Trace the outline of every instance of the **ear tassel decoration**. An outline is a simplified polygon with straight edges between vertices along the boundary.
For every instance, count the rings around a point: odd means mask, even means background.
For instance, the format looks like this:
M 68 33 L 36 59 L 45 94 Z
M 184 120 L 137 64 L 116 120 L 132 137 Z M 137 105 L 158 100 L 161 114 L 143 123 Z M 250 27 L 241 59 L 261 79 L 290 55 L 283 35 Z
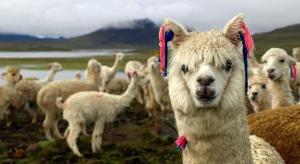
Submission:
M 296 80 L 296 79 L 298 72 L 295 64 L 291 66 L 291 74 L 292 80 Z
M 171 30 L 167 31 L 166 30 L 164 26 L 163 25 L 160 27 L 159 34 L 159 38 L 160 54 L 159 59 L 160 65 L 160 69 L 162 73 L 162 76 L 167 76 L 168 58 L 168 45 L 167 47 L 168 42 L 172 40 L 174 35 L 174 34 Z
M 245 91 L 247 94 L 248 88 L 248 62 L 247 58 L 251 56 L 250 52 L 252 53 L 255 47 L 253 39 L 249 30 L 249 29 L 245 23 L 243 23 L 242 22 L 241 27 L 243 30 L 243 32 L 239 32 L 239 36 L 243 46 L 243 58 L 245 75 Z
M 183 151 L 185 149 L 187 142 L 186 138 L 183 134 L 182 136 L 178 137 L 176 141 L 175 141 L 177 148 L 181 151 Z

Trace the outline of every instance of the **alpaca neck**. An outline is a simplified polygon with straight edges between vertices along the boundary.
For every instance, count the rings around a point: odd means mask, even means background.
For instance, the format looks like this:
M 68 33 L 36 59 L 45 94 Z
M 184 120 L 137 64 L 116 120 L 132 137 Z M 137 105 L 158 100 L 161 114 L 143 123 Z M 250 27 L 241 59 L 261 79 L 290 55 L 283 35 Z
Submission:
M 166 82 L 164 80 L 161 76 L 160 73 L 157 72 L 152 70 L 151 72 L 150 70 L 150 81 L 153 87 L 153 89 L 156 99 L 160 99 L 158 98 L 159 96 L 161 91 L 167 87 L 166 85 L 165 87 Z
M 87 78 L 87 82 L 92 84 L 99 85 L 100 81 L 99 73 L 95 73 L 89 74 L 88 72 Z
M 250 150 L 249 133 L 247 124 L 246 109 L 243 105 L 242 109 L 229 109 L 229 110 L 240 110 L 241 112 L 234 114 L 230 113 L 226 114 L 224 113 L 216 115 L 217 113 L 228 110 L 223 108 L 219 109 L 200 109 L 204 111 L 202 111 L 184 116 L 185 115 L 176 114 L 178 129 L 180 135 L 185 135 L 187 139 L 187 145 L 183 153 L 183 160 L 185 164 L 194 163 L 204 164 L 209 163 L 239 163 L 252 164 L 252 158 Z M 208 111 L 213 110 L 215 111 Z
M 253 102 L 254 110 L 257 112 L 262 111 L 268 109 L 272 108 L 271 107 L 270 97 L 269 94 L 266 94 L 261 97 L 263 97 L 260 101 L 256 102 Z
M 110 72 L 112 75 L 116 73 L 117 69 L 118 69 L 119 63 L 120 62 L 118 58 L 117 57 L 113 65 L 110 69 Z
M 122 103 L 121 102 L 122 106 L 122 107 L 126 107 L 130 105 L 130 104 L 136 96 L 137 92 L 136 79 L 131 79 L 130 83 L 126 91 L 121 95 L 120 96 L 120 100 Z
M 6 82 L 6 87 L 9 88 L 15 88 L 16 83 L 9 81 Z
M 273 109 L 279 107 L 283 107 L 288 106 L 294 104 L 294 97 L 293 97 L 290 85 L 289 79 L 287 78 L 284 78 L 274 81 L 272 79 L 271 83 L 271 87 L 272 103 L 272 107 Z
M 56 72 L 52 69 L 51 69 L 48 74 L 47 77 L 42 80 L 41 81 L 45 83 L 48 83 L 54 80 L 54 77 Z

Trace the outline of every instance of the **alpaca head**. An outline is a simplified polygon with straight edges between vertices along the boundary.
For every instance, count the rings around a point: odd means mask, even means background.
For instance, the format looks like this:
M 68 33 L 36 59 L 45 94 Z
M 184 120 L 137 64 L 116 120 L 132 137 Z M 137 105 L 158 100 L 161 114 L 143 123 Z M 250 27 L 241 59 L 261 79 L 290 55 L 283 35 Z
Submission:
M 81 80 L 82 76 L 80 72 L 76 72 L 75 75 L 75 79 L 80 80 Z
M 101 63 L 100 63 L 95 59 L 91 59 L 88 61 L 87 72 L 87 80 L 99 81 L 99 76 L 101 69 Z
M 50 63 L 48 64 L 49 68 L 55 72 L 58 72 L 63 70 L 63 68 L 60 63 L 54 62 L 55 63 Z
M 115 56 L 116 60 L 121 61 L 123 60 L 124 56 L 124 54 L 120 52 L 117 52 L 119 53 L 112 55 Z
M 212 30 L 207 32 L 192 32 L 188 33 L 184 27 L 175 21 L 169 19 L 165 20 L 164 25 L 166 29 L 171 29 L 175 34 L 170 46 L 173 53 L 171 57 L 169 79 L 169 87 L 172 104 L 175 108 L 183 108 L 192 104 L 196 109 L 207 108 L 215 108 L 221 105 L 225 106 L 222 102 L 233 105 L 238 104 L 233 101 L 243 99 L 244 91 L 243 65 L 239 35 L 239 32 L 242 32 L 241 26 L 243 23 L 243 15 L 239 14 L 230 20 L 224 28 L 223 31 Z
M 153 56 L 151 57 L 147 60 L 147 64 L 148 70 L 152 72 L 159 73 L 160 75 L 160 66 L 157 60 L 157 57 Z
M 6 68 L 6 72 L 2 73 L 2 75 L 1 76 L 7 81 L 13 84 L 15 84 L 22 79 L 22 75 L 20 73 L 19 68 L 12 66 L 7 66 Z
M 268 80 L 265 76 L 259 75 L 253 75 L 255 76 L 251 76 L 248 81 L 249 86 L 248 92 L 247 92 L 249 100 L 254 103 L 260 103 L 263 101 L 261 100 L 267 97 L 265 97 L 268 91 L 267 90 L 268 85 Z
M 296 64 L 296 61 L 290 56 L 287 53 L 284 49 L 278 48 L 271 48 L 262 56 L 263 66 L 263 70 L 265 75 L 271 80 L 278 81 L 276 80 L 281 80 L 284 78 L 289 78 L 290 76 L 290 72 L 291 66 Z
M 142 67 L 140 70 L 132 72 L 133 73 L 129 73 L 131 78 L 132 81 L 133 79 L 134 84 L 137 86 L 143 87 L 144 86 L 148 83 L 149 80 L 146 75 L 142 70 Z

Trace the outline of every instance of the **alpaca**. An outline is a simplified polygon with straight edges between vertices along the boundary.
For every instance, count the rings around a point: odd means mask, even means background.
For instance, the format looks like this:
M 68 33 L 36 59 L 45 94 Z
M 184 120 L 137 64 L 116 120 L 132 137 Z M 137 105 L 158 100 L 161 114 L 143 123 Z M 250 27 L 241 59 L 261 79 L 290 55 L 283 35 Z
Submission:
M 11 99 L 13 99 L 12 95 L 14 94 L 15 90 L 15 85 L 22 79 L 22 75 L 20 73 L 19 68 L 17 68 L 13 66 L 7 66 L 6 68 L 6 72 L 2 73 L 1 76 L 6 82 L 6 84 L 0 87 L 0 120 L 2 120 L 5 116 L 6 118 L 6 125 L 9 126 L 10 124 L 7 113 L 9 109 L 9 103 Z
M 123 59 L 124 58 L 124 54 L 120 52 L 112 56 L 116 57 L 115 58 L 115 61 L 112 67 L 110 67 L 102 65 L 101 68 L 100 80 L 100 90 L 105 92 L 106 91 L 106 87 L 108 84 L 114 77 L 119 67 L 120 63 Z M 85 76 L 87 76 L 87 71 L 85 71 Z
M 157 115 L 159 111 L 159 104 L 156 102 L 154 92 L 153 87 L 150 81 L 145 85 L 146 86 L 142 89 L 144 90 L 144 95 L 145 109 L 147 112 L 149 117 L 153 117 L 157 116 Z
M 81 80 L 82 76 L 80 72 L 76 72 L 75 75 L 75 79 L 80 80 Z
M 55 74 L 58 72 L 63 70 L 63 69 L 60 63 L 55 62 L 53 63 L 49 63 L 48 65 L 50 69 L 50 70 L 47 77 L 43 79 L 36 80 L 35 82 L 43 86 L 44 86 L 49 83 L 53 81 L 54 79 Z
M 296 62 L 293 58 L 288 55 L 286 51 L 280 48 L 271 48 L 262 56 L 262 60 L 264 64 L 263 67 L 264 74 L 270 79 L 270 90 L 272 97 L 272 101 L 271 105 L 272 109 L 279 107 L 283 107 L 291 105 L 296 103 L 295 102 L 294 97 L 292 93 L 290 82 L 291 77 L 290 72 L 291 66 L 296 64 Z
M 147 64 L 148 68 L 150 81 L 154 92 L 154 95 L 155 99 L 160 106 L 161 110 L 164 112 L 171 110 L 171 104 L 169 95 L 168 86 L 167 80 L 163 79 L 161 76 L 159 65 L 158 61 L 157 63 L 157 59 L 154 55 L 153 57 L 151 57 L 147 60 Z
M 300 105 L 291 105 L 293 106 L 276 108 L 276 110 L 269 110 L 249 115 L 248 118 L 250 133 L 258 136 L 262 138 L 276 148 L 276 149 L 280 154 L 286 163 L 294 164 L 295 163 L 299 163 L 300 159 L 300 125 Z
M 53 140 L 53 136 L 59 138 L 63 138 L 59 131 L 57 126 L 61 112 L 56 105 L 56 98 L 61 96 L 64 100 L 73 94 L 82 91 L 98 91 L 100 79 L 99 78 L 101 67 L 100 63 L 95 59 L 91 59 L 88 63 L 87 70 L 87 80 L 60 80 L 54 81 L 50 83 L 45 86 L 38 92 L 37 101 L 38 107 L 45 112 L 45 119 L 43 123 L 44 131 L 47 139 Z
M 106 92 L 109 93 L 122 93 L 127 89 L 128 85 L 128 81 L 126 79 L 122 78 L 113 78 L 110 82 L 106 87 Z
M 178 132 L 180 136 L 184 137 L 187 143 L 184 149 L 182 149 L 183 159 L 184 164 L 206 163 L 284 163 L 280 156 L 273 147 L 261 139 L 257 140 L 253 137 L 249 136 L 245 103 L 244 82 L 244 71 L 239 36 L 239 32 L 243 32 L 241 27 L 244 23 L 242 14 L 239 14 L 227 23 L 223 31 L 213 30 L 206 32 L 189 32 L 180 24 L 170 19 L 166 19 L 163 25 L 166 30 L 170 30 L 175 34 L 169 46 L 172 52 L 169 67 L 169 90 L 172 106 L 175 116 Z
M 131 80 L 129 85 L 126 91 L 121 95 L 114 95 L 106 93 L 101 92 L 91 91 L 79 92 L 70 96 L 70 97 L 65 100 L 64 104 L 61 103 L 62 98 L 57 98 L 57 106 L 63 109 L 63 118 L 68 121 L 69 125 L 65 133 L 65 137 L 67 138 L 67 142 L 73 153 L 79 156 L 82 156 L 77 147 L 76 141 L 81 132 L 86 133 L 86 122 L 95 122 L 95 125 L 92 137 L 92 149 L 93 153 L 101 151 L 102 137 L 105 123 L 113 121 L 118 113 L 119 113 L 126 107 L 128 107 L 138 92 L 138 86 L 144 85 L 146 79 L 143 73 L 133 72 Z
M 300 55 L 300 47 L 297 47 L 292 49 L 292 54 L 295 59 L 299 62 L 300 60 L 299 61 Z
M 269 94 L 268 85 L 268 79 L 263 75 L 253 75 L 255 76 L 251 76 L 248 81 L 249 88 L 247 93 L 248 95 L 248 97 L 253 107 L 255 112 L 259 112 L 271 108 L 271 103 L 270 98 L 271 100 L 271 95 Z
M 37 107 L 36 100 L 39 90 L 44 86 L 54 80 L 54 77 L 57 72 L 62 71 L 62 66 L 58 63 L 51 63 L 48 65 L 50 68 L 50 70 L 46 78 L 45 78 L 41 80 L 22 80 L 16 84 L 15 91 L 13 95 L 14 98 L 10 101 L 11 106 L 15 109 L 24 110 L 32 116 L 32 120 L 31 122 L 33 125 L 36 121 L 37 117 L 37 113 L 36 111 Z
M 126 75 L 127 75 L 129 81 L 131 77 L 129 76 L 133 73 L 131 72 L 138 71 L 144 69 L 144 67 L 142 63 L 138 61 L 128 61 L 125 66 L 125 69 L 124 70 Z M 140 86 L 139 91 L 136 98 L 139 103 L 141 104 L 145 103 L 143 101 L 143 90 L 144 86 L 142 87 L 141 88 Z

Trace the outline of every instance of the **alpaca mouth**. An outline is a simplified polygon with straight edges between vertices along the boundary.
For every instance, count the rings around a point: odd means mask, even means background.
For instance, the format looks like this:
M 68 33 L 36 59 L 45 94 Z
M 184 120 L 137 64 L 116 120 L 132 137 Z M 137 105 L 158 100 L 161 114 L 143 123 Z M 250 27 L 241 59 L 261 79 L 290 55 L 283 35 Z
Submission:
M 271 74 L 268 74 L 268 78 L 272 80 L 274 80 L 275 79 L 275 75 Z
M 197 99 L 200 101 L 201 101 L 205 102 L 214 100 L 216 98 L 215 91 L 216 90 L 206 87 L 202 87 L 196 90 Z
M 257 98 L 258 97 L 252 96 L 251 99 L 253 101 L 255 101 Z

